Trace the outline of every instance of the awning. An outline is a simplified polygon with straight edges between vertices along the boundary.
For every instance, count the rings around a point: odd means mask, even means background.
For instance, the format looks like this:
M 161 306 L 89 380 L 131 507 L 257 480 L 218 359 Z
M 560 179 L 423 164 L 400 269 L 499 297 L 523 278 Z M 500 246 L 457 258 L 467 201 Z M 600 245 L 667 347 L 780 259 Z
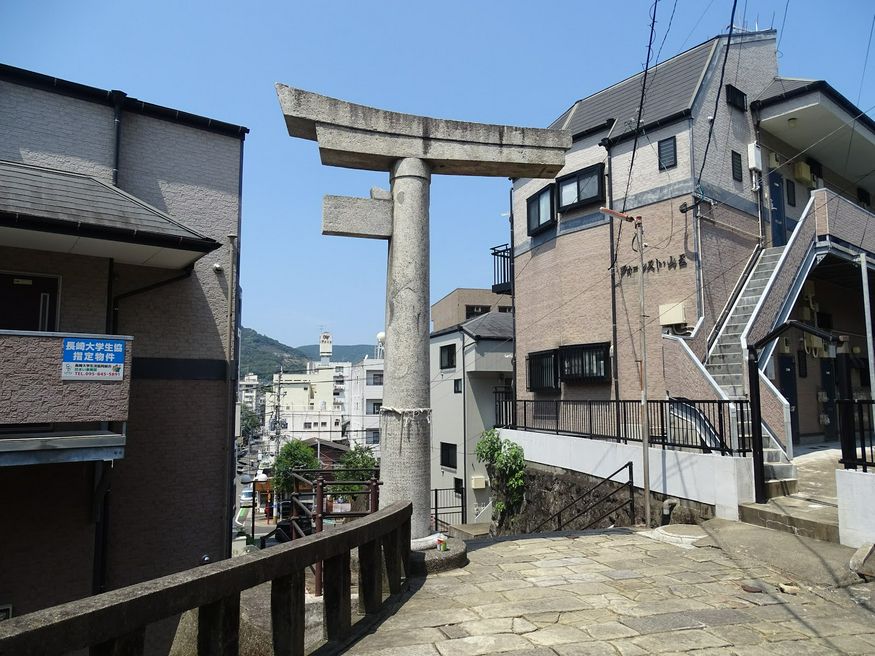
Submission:
M 167 214 L 118 188 L 86 175 L 4 161 L 0 161 L 0 245 L 109 258 L 121 263 L 163 268 L 181 269 L 219 247 L 219 243 L 187 227 Z

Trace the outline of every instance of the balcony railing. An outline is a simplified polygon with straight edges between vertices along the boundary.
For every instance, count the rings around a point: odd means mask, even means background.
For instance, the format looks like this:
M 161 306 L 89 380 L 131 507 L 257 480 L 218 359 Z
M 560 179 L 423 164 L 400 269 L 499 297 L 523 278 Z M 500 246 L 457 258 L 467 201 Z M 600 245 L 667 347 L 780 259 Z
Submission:
M 512 294 L 512 248 L 507 244 L 502 245 L 490 248 L 493 259 L 494 274 L 493 279 L 492 292 L 500 294 Z
M 669 449 L 680 449 L 727 455 L 748 455 L 750 451 L 750 423 L 748 401 L 700 401 L 675 398 L 648 402 L 649 438 L 651 446 Z M 496 391 L 496 417 L 498 425 L 510 428 L 546 432 L 627 443 L 642 441 L 639 401 L 511 400 Z
M 304 654 L 305 604 L 305 568 L 320 560 L 324 560 L 324 587 L 323 626 L 325 639 L 336 644 L 351 632 L 352 619 L 350 550 L 359 548 L 358 613 L 373 617 L 387 604 L 399 601 L 404 579 L 409 578 L 409 560 L 411 503 L 399 502 L 361 519 L 275 547 L 83 599 L 0 622 L 0 654 L 25 654 L 58 655 L 86 648 L 101 654 L 143 654 L 146 627 L 194 608 L 198 608 L 198 653 L 232 655 L 239 653 L 240 593 L 270 580 L 272 638 L 274 654 Z M 382 579 L 384 566 L 390 595 L 388 603 L 383 601 Z

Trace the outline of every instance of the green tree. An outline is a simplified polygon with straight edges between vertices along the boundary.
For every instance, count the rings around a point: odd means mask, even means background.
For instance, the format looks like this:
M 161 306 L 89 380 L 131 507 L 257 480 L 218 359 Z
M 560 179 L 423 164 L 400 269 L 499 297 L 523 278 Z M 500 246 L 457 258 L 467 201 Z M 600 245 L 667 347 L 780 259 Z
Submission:
M 524 498 L 526 465 L 522 447 L 507 439 L 501 439 L 497 430 L 491 429 L 482 434 L 475 450 L 476 456 L 485 466 L 489 476 L 494 498 L 494 516 L 500 529 L 507 521 L 519 508 Z
M 371 447 L 359 444 L 354 446 L 342 456 L 334 470 L 336 478 L 347 480 L 366 480 L 374 475 L 374 471 L 378 466 L 378 461 L 374 455 Z M 368 495 L 364 494 L 350 495 L 353 512 L 365 512 L 368 507 Z M 353 492 L 363 492 L 368 488 L 364 485 L 352 485 L 350 486 L 332 486 L 331 490 L 333 494 L 343 495 Z
M 321 466 L 312 447 L 297 439 L 293 439 L 283 445 L 275 461 L 273 471 L 273 487 L 278 493 L 287 494 L 293 492 L 295 486 L 292 471 L 302 469 L 319 469 Z

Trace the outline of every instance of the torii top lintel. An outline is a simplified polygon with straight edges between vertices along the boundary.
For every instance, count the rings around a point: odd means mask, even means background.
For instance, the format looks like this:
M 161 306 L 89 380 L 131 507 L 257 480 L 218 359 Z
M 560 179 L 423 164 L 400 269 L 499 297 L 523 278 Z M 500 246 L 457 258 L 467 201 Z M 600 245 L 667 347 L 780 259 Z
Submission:
M 571 133 L 563 130 L 515 127 L 439 119 L 372 108 L 277 84 L 276 89 L 290 136 L 318 141 L 322 163 L 326 165 L 371 170 L 390 171 L 394 163 L 401 158 L 415 158 L 427 161 L 434 174 L 545 178 L 553 178 L 565 164 L 565 154 L 571 143 Z

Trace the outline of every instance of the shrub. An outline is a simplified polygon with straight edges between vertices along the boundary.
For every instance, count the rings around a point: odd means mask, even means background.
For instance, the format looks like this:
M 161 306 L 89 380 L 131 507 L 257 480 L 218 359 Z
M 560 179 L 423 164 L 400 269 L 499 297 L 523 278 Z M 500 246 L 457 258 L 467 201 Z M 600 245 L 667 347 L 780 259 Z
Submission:
M 500 438 L 497 430 L 491 429 L 482 434 L 475 450 L 476 456 L 486 467 L 493 493 L 493 516 L 501 527 L 510 515 L 514 514 L 519 508 L 523 500 L 525 487 L 525 473 L 526 469 L 523 448 L 509 440 Z

